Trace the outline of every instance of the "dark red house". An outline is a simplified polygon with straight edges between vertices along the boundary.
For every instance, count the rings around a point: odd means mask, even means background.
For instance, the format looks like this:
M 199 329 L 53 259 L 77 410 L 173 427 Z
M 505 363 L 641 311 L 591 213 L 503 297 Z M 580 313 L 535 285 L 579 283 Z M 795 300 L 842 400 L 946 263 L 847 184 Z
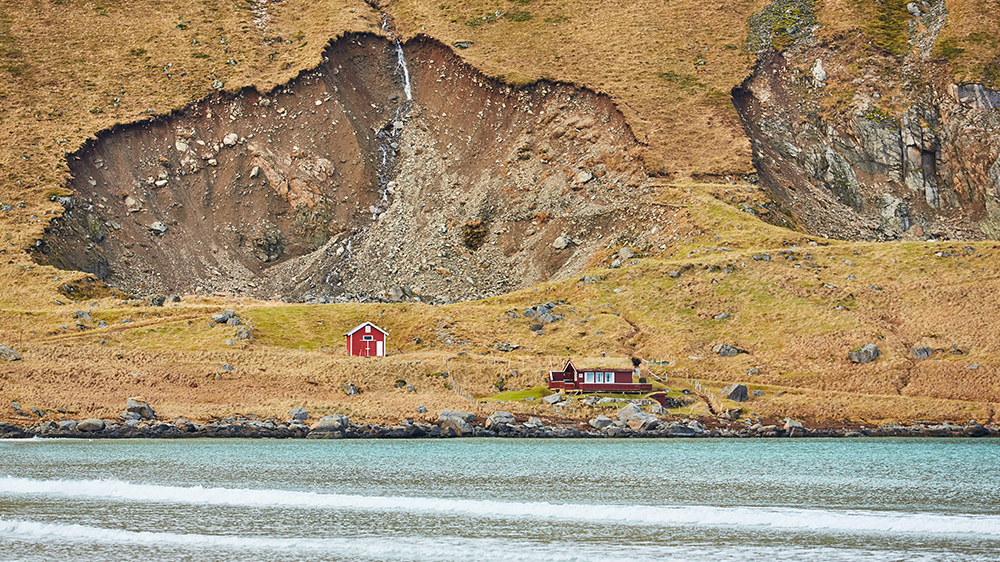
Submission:
M 346 345 L 348 354 L 352 356 L 369 357 L 380 357 L 385 356 L 386 344 L 388 337 L 387 332 L 370 322 L 365 322 L 346 333 Z
M 652 390 L 652 384 L 640 379 L 640 383 L 632 380 L 639 377 L 639 369 L 619 369 L 609 368 L 577 369 L 570 359 L 561 371 L 549 371 L 548 389 L 553 390 L 561 390 L 580 392 L 644 393 Z

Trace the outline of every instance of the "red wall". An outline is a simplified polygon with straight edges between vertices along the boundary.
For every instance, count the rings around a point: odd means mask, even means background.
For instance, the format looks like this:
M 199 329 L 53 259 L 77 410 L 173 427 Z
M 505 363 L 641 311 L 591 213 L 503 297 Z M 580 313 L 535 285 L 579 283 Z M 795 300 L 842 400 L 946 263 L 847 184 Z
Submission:
M 367 334 L 363 328 L 347 338 L 347 348 L 350 355 L 357 356 L 376 356 L 377 346 L 377 342 L 383 342 L 383 356 L 385 351 L 385 337 L 383 333 L 373 328 Z M 367 335 L 372 336 L 372 341 L 364 341 L 363 337 Z

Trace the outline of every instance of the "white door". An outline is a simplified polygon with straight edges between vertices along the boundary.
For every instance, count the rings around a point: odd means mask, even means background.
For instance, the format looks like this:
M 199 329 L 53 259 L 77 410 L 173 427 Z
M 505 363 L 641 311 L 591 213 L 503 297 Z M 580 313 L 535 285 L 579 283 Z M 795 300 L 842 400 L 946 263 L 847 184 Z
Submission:
M 384 350 L 383 348 L 384 342 L 380 341 L 377 341 L 376 344 L 377 344 L 376 355 L 380 357 L 385 355 L 384 354 Z

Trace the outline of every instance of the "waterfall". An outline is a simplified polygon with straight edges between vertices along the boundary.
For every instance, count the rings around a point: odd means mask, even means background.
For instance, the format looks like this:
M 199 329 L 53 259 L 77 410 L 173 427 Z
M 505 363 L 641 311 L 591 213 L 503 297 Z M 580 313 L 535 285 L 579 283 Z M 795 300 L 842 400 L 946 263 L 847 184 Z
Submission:
M 407 64 L 405 59 L 403 50 L 401 44 L 398 39 L 395 42 L 398 60 L 398 64 L 402 71 L 404 90 L 407 100 L 412 100 L 410 81 Z

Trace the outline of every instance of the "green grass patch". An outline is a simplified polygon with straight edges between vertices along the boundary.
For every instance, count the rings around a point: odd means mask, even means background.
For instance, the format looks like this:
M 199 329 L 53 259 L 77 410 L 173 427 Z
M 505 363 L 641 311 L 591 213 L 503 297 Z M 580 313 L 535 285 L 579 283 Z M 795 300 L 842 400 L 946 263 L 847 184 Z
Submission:
M 532 397 L 538 400 L 553 393 L 544 385 L 540 385 L 530 389 L 516 390 L 500 392 L 496 394 L 481 398 L 481 400 L 488 402 L 497 402 L 502 401 L 506 402 L 513 401 L 522 401 L 526 398 Z

